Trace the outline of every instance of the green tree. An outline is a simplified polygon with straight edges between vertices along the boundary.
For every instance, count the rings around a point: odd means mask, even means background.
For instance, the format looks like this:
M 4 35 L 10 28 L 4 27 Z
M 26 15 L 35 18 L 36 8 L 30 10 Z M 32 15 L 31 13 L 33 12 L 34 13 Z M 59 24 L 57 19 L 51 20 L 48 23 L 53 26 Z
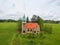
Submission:
M 37 23 L 39 24 L 40 28 L 41 32 L 42 31 L 44 27 L 43 23 L 44 23 L 43 19 L 38 16 L 38 20 Z
M 21 33 L 22 29 L 22 20 L 18 20 L 18 29 Z
M 44 26 L 43 27 L 43 22 L 44 22 L 42 18 L 36 15 L 33 15 L 32 19 L 31 17 L 31 22 L 35 22 L 38 23 L 41 31 L 43 30 Z
M 33 15 L 32 19 L 31 17 L 31 22 L 37 22 L 37 16 L 35 15 Z
M 27 16 L 26 22 L 28 23 L 29 22 L 29 18 Z

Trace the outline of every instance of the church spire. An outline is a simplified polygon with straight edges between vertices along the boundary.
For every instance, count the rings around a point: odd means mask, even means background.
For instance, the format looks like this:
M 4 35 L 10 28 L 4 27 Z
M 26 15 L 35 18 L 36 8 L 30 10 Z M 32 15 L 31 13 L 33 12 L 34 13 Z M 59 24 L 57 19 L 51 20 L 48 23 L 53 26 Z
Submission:
M 23 20 L 23 22 L 26 22 L 26 18 L 24 13 Z

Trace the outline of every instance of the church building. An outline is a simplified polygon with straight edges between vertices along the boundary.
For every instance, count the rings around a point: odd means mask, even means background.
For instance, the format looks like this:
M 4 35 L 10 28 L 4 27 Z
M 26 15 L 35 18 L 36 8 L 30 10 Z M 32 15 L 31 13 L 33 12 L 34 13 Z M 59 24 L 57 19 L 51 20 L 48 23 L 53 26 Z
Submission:
M 26 22 L 26 19 L 24 15 L 22 22 L 22 32 L 23 34 L 28 33 L 38 33 L 39 35 L 40 31 L 40 28 L 38 24 L 38 23 Z

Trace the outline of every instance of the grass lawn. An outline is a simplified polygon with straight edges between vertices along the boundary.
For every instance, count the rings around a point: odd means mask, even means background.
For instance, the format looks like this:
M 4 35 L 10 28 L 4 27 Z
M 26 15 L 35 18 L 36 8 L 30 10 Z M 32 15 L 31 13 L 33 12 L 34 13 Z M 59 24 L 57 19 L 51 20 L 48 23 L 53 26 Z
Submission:
M 0 45 L 60 45 L 60 24 L 51 24 L 53 28 L 52 32 L 54 33 L 50 34 L 44 34 L 45 38 L 44 39 L 38 38 L 39 36 L 40 35 L 36 36 L 35 40 L 34 38 L 32 39 L 28 39 L 27 37 L 28 35 L 17 34 L 16 31 L 17 27 L 17 23 L 12 23 L 14 22 L 10 23 L 12 22 L 6 23 L 7 22 L 3 23 L 0 23 Z

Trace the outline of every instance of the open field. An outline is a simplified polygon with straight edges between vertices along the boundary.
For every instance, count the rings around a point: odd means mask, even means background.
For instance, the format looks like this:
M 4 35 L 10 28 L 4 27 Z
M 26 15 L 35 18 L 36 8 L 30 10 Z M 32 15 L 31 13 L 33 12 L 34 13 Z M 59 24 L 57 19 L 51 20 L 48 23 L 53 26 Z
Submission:
M 0 45 L 41 45 L 39 44 L 44 45 L 60 45 L 60 24 L 51 24 L 53 28 L 53 31 L 52 32 L 54 33 L 50 34 L 44 34 L 45 38 L 44 39 L 38 38 L 38 36 L 34 39 L 28 39 L 26 36 L 28 35 L 17 34 L 16 31 L 17 27 L 17 23 L 10 23 L 12 22 L 6 23 L 7 22 L 3 23 L 0 23 Z M 32 41 L 31 42 L 31 40 L 32 40 Z
M 0 23 L 0 45 L 9 45 L 9 43 L 10 43 L 13 36 L 16 31 L 17 24 L 15 23 Z

